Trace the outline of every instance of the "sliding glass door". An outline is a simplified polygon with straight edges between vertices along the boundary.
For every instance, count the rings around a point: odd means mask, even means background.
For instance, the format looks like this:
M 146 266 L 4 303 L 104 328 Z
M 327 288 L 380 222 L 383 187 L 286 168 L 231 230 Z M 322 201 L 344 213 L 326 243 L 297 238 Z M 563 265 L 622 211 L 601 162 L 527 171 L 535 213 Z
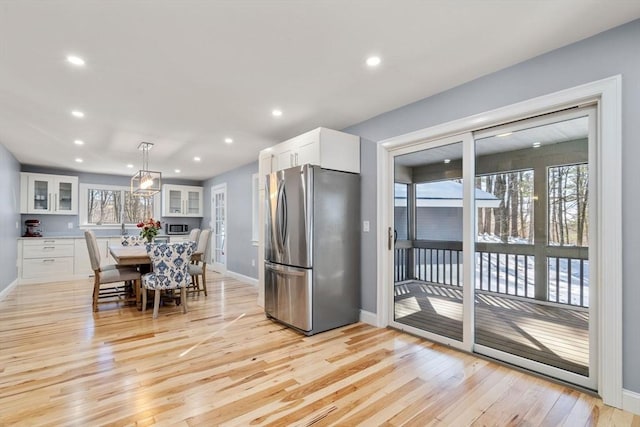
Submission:
M 583 108 L 556 113 L 399 149 L 393 152 L 394 185 L 393 230 L 394 267 L 392 326 L 465 350 L 479 353 L 590 388 L 596 388 L 593 316 L 592 311 L 595 296 L 589 248 L 593 241 L 590 207 L 595 196 L 591 164 L 595 142 L 595 108 Z
M 463 209 L 464 186 L 463 179 L 463 139 L 455 137 L 424 143 L 419 150 L 397 155 L 394 160 L 394 287 L 393 291 L 394 299 L 393 321 L 397 327 L 435 337 L 458 347 L 462 346 L 464 331 L 464 291 L 463 234 L 464 230 Z
M 476 187 L 494 197 L 494 206 L 484 206 L 476 193 L 475 294 L 474 304 L 475 326 L 475 351 L 591 388 L 595 387 L 591 326 L 590 308 L 594 294 L 590 278 L 590 201 L 594 196 L 590 183 L 589 148 L 592 137 L 594 109 L 582 109 L 541 117 L 475 133 L 475 157 Z

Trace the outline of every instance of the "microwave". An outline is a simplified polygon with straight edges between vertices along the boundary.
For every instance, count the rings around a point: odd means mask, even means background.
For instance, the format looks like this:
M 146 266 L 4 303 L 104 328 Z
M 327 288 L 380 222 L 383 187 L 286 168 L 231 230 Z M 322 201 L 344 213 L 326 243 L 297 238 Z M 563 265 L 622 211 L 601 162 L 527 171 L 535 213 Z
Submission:
M 189 233 L 189 225 L 187 224 L 170 224 L 166 223 L 165 228 L 166 234 L 170 235 L 187 234 Z

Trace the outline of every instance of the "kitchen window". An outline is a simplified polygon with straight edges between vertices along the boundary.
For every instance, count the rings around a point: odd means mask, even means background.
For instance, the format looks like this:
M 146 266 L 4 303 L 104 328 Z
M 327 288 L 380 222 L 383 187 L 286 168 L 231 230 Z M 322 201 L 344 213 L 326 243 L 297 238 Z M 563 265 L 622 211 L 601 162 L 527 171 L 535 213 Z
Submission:
M 142 220 L 157 216 L 160 211 L 158 202 L 159 196 L 149 198 L 136 195 L 131 192 L 129 187 L 89 184 L 80 184 L 80 222 L 81 226 L 113 228 L 122 224 L 136 224 Z

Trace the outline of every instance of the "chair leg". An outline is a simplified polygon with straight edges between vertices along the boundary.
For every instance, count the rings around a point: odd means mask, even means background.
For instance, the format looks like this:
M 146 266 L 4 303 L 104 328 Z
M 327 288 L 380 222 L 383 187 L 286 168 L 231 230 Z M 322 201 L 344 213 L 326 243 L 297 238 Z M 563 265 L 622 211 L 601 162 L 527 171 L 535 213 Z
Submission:
M 147 303 L 147 288 L 142 288 L 142 311 L 144 312 L 146 311 Z
M 136 304 L 136 308 L 140 306 L 141 298 L 141 281 L 139 280 L 134 280 L 133 283 L 134 289 L 133 289 L 135 297 Z
M 96 312 L 98 311 L 98 302 L 100 286 L 99 279 L 99 273 L 95 272 L 94 280 L 93 301 L 93 311 Z
M 154 298 L 154 306 L 153 317 L 154 319 L 158 317 L 159 307 L 160 302 L 161 292 L 159 289 L 155 289 L 154 292 L 155 293 Z
M 186 289 L 186 286 L 182 286 L 184 287 L 181 287 L 181 297 L 182 301 L 183 313 L 186 314 L 188 310 L 187 309 Z
M 206 263 L 203 264 L 202 283 L 203 287 L 205 296 L 209 295 L 207 294 L 206 277 Z

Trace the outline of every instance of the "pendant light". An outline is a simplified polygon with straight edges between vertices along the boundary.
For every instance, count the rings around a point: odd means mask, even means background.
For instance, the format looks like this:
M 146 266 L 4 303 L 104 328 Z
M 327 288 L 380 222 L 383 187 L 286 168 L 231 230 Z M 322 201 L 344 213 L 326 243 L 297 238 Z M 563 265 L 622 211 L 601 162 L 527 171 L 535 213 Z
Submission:
M 148 197 L 160 192 L 161 188 L 161 172 L 149 170 L 149 152 L 154 144 L 149 142 L 141 142 L 137 148 L 143 152 L 143 159 L 142 168 L 131 178 L 131 192 L 136 195 Z

